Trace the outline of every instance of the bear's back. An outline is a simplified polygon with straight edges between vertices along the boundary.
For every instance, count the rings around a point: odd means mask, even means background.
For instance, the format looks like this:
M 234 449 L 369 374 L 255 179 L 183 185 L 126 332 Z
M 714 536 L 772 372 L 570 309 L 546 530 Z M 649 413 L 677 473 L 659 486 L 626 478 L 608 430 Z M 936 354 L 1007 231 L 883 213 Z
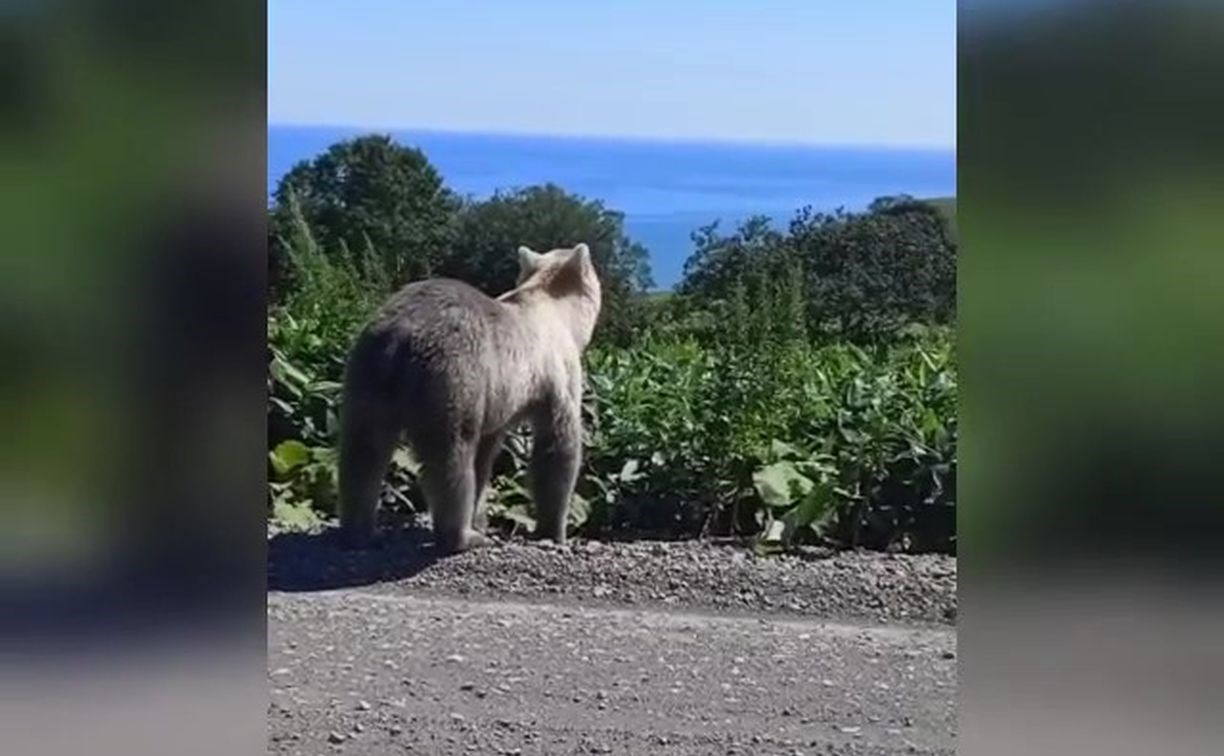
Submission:
M 470 370 L 488 355 L 500 333 L 506 330 L 508 315 L 497 302 L 468 284 L 450 279 L 432 279 L 408 284 L 393 295 L 374 316 L 359 336 L 350 355 L 346 381 L 352 390 L 382 394 L 416 389 L 421 381 L 450 377 L 458 371 Z

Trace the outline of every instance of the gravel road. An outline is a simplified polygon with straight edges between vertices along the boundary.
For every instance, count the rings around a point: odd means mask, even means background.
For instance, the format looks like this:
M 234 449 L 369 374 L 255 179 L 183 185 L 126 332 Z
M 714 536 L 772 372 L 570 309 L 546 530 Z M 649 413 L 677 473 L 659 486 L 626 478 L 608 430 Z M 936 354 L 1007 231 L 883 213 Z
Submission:
M 457 557 L 435 560 L 419 534 L 408 533 L 371 552 L 351 553 L 335 549 L 332 536 L 279 536 L 269 541 L 268 656 L 270 687 L 269 752 L 288 754 L 623 754 L 843 754 L 954 753 L 956 742 L 956 568 L 954 558 L 857 554 L 759 559 L 740 547 L 697 542 L 611 544 L 579 543 L 565 549 L 512 541 Z

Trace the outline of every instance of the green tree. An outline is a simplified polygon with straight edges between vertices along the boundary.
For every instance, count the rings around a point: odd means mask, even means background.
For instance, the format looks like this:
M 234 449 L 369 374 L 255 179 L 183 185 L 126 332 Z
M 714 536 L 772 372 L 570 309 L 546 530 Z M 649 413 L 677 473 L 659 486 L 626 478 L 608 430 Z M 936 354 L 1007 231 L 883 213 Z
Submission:
M 955 316 L 955 274 L 957 246 L 943 214 L 931 205 L 906 196 L 877 198 L 864 213 L 827 215 L 802 210 L 790 224 L 790 241 L 807 274 L 806 296 L 809 325 L 856 339 L 870 339 L 910 322 L 947 323 Z
M 754 321 L 752 331 L 761 337 L 773 333 L 786 337 L 823 332 L 860 340 L 871 340 L 909 322 L 946 323 L 955 316 L 956 243 L 945 216 L 933 206 L 906 196 L 877 198 L 864 213 L 849 213 L 841 209 L 822 214 L 805 207 L 796 214 L 786 234 L 772 229 L 766 217 L 749 218 L 732 235 L 721 236 L 713 224 L 694 233 L 695 252 L 685 264 L 685 276 L 679 288 L 687 307 L 712 308 L 731 297 L 735 282 L 743 280 Z
M 548 184 L 497 193 L 485 201 L 468 201 L 459 214 L 453 253 L 440 268 L 442 274 L 470 282 L 491 295 L 501 294 L 514 286 L 517 274 L 516 248 L 522 244 L 542 252 L 583 242 L 588 243 L 603 286 L 603 311 L 597 337 L 602 340 L 623 341 L 641 324 L 644 310 L 639 307 L 639 296 L 653 285 L 647 250 L 627 237 L 624 231 L 622 214 L 608 209 L 600 202 L 572 194 L 555 185 Z
M 768 275 L 784 244 L 784 236 L 770 226 L 770 219 L 765 216 L 753 216 L 740 224 L 735 233 L 728 236 L 720 235 L 717 222 L 701 228 L 691 235 L 696 250 L 685 263 L 683 280 L 678 288 L 681 294 L 711 301 L 728 299 L 735 285 L 757 276 Z M 759 292 L 749 290 L 750 308 L 756 304 L 750 299 Z
M 458 199 L 444 186 L 442 178 L 420 150 L 398 144 L 386 135 L 369 135 L 336 143 L 314 159 L 297 163 L 278 183 L 270 216 L 273 278 L 284 268 L 284 241 L 292 232 L 295 202 L 320 247 L 331 255 L 346 247 L 362 254 L 374 251 L 396 284 L 434 274 L 449 251 Z
M 701 228 L 692 235 L 696 251 L 685 263 L 685 275 L 678 289 L 678 303 L 687 313 L 686 321 L 693 324 L 705 324 L 713 328 L 706 334 L 715 340 L 759 344 L 771 339 L 776 326 L 774 322 L 776 283 L 786 272 L 787 249 L 785 236 L 772 228 L 768 216 L 754 216 L 744 222 L 729 236 L 719 235 L 717 222 Z M 696 317 L 703 310 L 716 315 L 713 319 Z

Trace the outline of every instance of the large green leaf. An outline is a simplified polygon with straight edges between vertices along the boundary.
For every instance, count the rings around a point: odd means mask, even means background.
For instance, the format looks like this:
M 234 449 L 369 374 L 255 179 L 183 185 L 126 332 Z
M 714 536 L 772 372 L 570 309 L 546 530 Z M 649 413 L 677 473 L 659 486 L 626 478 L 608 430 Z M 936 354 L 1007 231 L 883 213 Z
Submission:
M 766 505 L 775 508 L 788 506 L 811 491 L 814 484 L 808 477 L 799 472 L 794 463 L 783 461 L 766 466 L 753 474 L 753 482 L 757 492 Z
M 274 504 L 272 518 L 278 529 L 287 532 L 313 532 L 319 529 L 323 523 L 322 519 L 310 506 L 307 502 L 291 503 L 286 501 L 278 501 Z
M 534 532 L 537 526 L 536 520 L 522 507 L 516 506 L 503 509 L 495 514 L 496 516 L 516 523 L 522 526 L 529 532 Z
M 338 393 L 343 387 L 340 382 L 334 381 L 320 380 L 309 384 L 308 389 L 313 392 L 324 394 L 331 394 Z
M 630 459 L 624 463 L 618 477 L 621 483 L 630 483 L 645 477 L 639 470 L 640 464 L 637 459 Z
M 282 358 L 277 358 L 270 363 L 270 370 L 276 380 L 297 395 L 301 394 L 302 388 L 309 384 L 311 379 L 306 373 Z
M 771 457 L 775 460 L 792 460 L 800 458 L 804 455 L 796 446 L 780 440 L 775 439 L 771 441 L 770 450 Z
M 785 542 L 790 542 L 798 531 L 804 528 L 812 527 L 818 530 L 826 523 L 833 511 L 833 490 L 831 485 L 823 484 L 815 484 L 799 503 L 780 518 L 785 525 L 781 538 Z
M 589 501 L 575 492 L 572 497 L 570 506 L 567 515 L 568 524 L 574 527 L 580 527 L 586 523 L 590 516 L 591 508 Z
M 295 414 L 296 411 L 294 406 L 279 397 L 269 396 L 269 403 L 278 409 L 284 416 L 291 417 Z
M 299 440 L 292 439 L 281 442 L 269 453 L 269 458 L 275 472 L 279 475 L 286 475 L 302 465 L 310 461 L 311 457 L 310 449 Z

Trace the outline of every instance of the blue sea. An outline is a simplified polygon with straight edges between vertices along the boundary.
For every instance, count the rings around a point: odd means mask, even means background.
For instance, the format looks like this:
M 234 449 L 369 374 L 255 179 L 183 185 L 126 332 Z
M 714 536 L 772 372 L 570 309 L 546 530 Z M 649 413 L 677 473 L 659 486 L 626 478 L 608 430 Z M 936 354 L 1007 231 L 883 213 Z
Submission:
M 685 261 L 692 252 L 691 232 L 717 219 L 725 232 L 750 215 L 764 214 L 783 228 L 799 207 L 861 209 L 878 196 L 905 193 L 921 198 L 956 195 L 955 150 L 933 150 L 790 146 L 737 143 L 708 143 L 482 134 L 393 130 L 388 132 L 399 142 L 421 148 L 452 189 L 461 194 L 485 197 L 497 190 L 551 182 L 624 213 L 627 235 L 649 248 L 654 279 L 659 288 L 670 288 L 679 281 Z M 296 162 L 316 156 L 334 142 L 371 131 L 330 127 L 268 126 L 268 192 Z

